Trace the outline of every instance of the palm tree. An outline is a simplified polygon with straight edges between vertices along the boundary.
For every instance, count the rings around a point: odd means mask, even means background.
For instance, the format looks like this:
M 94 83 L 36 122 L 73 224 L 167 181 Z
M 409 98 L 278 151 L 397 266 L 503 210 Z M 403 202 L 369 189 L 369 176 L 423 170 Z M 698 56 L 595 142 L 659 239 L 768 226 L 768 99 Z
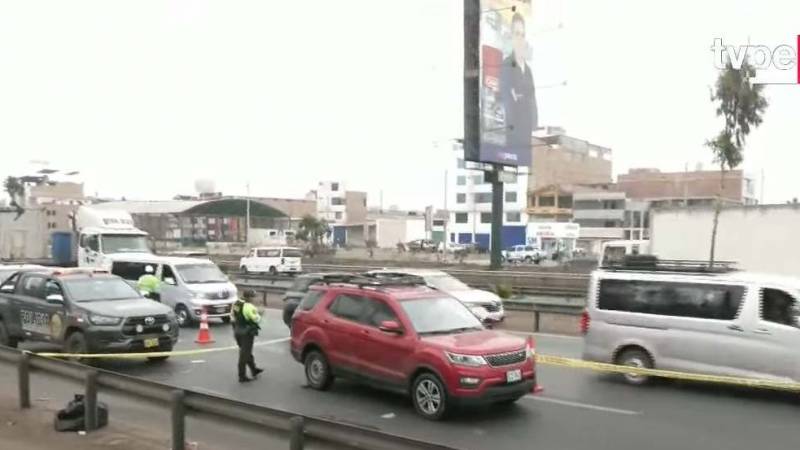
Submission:
M 706 145 L 712 150 L 714 161 L 720 165 L 720 189 L 716 200 L 711 240 L 709 264 L 713 266 L 715 260 L 716 240 L 720 213 L 722 208 L 722 198 L 724 187 L 726 171 L 736 168 L 743 160 L 743 152 L 746 138 L 749 134 L 752 128 L 758 127 L 762 122 L 762 117 L 768 105 L 768 101 L 763 95 L 763 85 L 750 84 L 750 79 L 755 76 L 755 69 L 745 60 L 740 69 L 734 69 L 729 61 L 719 75 L 715 85 L 715 89 L 711 97 L 712 102 L 718 102 L 716 114 L 724 118 L 724 128 L 714 139 L 707 141 Z

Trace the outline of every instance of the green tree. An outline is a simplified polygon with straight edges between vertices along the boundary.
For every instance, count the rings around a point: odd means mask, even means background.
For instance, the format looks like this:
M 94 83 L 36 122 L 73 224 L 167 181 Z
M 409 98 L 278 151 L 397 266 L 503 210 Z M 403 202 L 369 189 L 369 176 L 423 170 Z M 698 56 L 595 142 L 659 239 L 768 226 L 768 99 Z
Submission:
M 322 245 L 323 238 L 330 234 L 330 228 L 327 222 L 323 219 L 318 219 L 310 215 L 307 215 L 301 219 L 299 226 L 299 230 L 297 235 L 298 239 L 318 245 Z
M 715 161 L 720 167 L 720 189 L 716 199 L 711 240 L 709 263 L 712 267 L 715 261 L 716 241 L 724 188 L 726 171 L 736 168 L 743 160 L 743 152 L 746 139 L 752 129 L 760 125 L 768 103 L 763 94 L 763 85 L 750 84 L 750 79 L 755 76 L 755 69 L 745 60 L 740 69 L 734 69 L 729 61 L 719 75 L 710 99 L 717 104 L 716 115 L 724 119 L 724 127 L 720 133 L 706 144 L 712 151 Z
M 17 215 L 15 219 L 16 220 L 25 212 L 23 207 L 25 195 L 25 185 L 19 180 L 21 179 L 9 175 L 4 182 L 4 188 L 10 198 L 10 205 L 16 209 Z

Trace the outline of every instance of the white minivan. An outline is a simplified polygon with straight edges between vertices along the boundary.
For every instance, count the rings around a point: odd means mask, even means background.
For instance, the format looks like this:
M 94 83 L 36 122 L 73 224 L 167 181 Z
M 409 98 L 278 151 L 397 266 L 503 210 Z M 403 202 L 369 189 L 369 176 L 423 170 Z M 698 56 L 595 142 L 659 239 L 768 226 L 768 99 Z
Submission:
M 302 272 L 302 259 L 303 253 L 301 249 L 292 247 L 260 247 L 251 249 L 247 256 L 240 259 L 240 270 L 244 273 L 269 273 L 274 275 L 280 273 L 298 273 Z
M 125 279 L 135 286 L 140 276 L 146 273 L 146 267 L 151 266 L 154 270 L 154 275 L 161 280 L 160 293 L 160 301 L 175 310 L 180 326 L 188 326 L 199 321 L 204 309 L 209 318 L 217 318 L 229 323 L 231 307 L 237 299 L 237 288 L 219 268 L 210 260 L 201 258 L 167 257 L 152 255 L 116 255 L 112 262 L 111 272 Z
M 706 266 L 697 266 L 696 270 L 671 263 L 672 267 L 659 264 L 651 270 L 644 267 L 603 269 L 592 273 L 586 311 L 581 322 L 584 334 L 584 360 L 704 374 L 734 376 L 800 383 L 800 279 L 730 270 L 709 271 Z M 647 377 L 628 373 L 625 377 L 632 385 L 647 382 Z

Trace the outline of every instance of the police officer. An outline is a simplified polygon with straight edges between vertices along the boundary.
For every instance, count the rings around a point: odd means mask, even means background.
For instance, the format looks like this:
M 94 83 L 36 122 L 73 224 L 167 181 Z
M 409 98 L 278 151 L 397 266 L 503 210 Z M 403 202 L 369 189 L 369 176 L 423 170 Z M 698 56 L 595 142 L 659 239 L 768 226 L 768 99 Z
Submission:
M 138 280 L 137 285 L 141 293 L 146 297 L 156 301 L 160 301 L 160 290 L 161 284 L 159 279 L 154 274 L 154 269 L 152 265 L 147 265 L 145 268 L 145 273 Z
M 255 296 L 254 290 L 245 290 L 241 298 L 233 305 L 231 314 L 235 338 L 239 349 L 238 372 L 239 382 L 245 382 L 252 381 L 253 378 L 247 377 L 246 370 L 248 366 L 253 377 L 257 377 L 264 370 L 256 366 L 252 352 L 255 336 L 258 335 L 260 328 L 259 324 L 261 319 L 256 307 L 252 304 L 252 300 Z

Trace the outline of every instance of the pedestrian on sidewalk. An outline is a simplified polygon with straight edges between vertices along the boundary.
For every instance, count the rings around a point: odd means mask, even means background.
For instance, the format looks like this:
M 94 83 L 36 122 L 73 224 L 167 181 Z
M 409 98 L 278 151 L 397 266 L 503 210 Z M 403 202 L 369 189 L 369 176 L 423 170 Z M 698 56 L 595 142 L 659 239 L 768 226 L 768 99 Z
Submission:
M 251 290 L 245 290 L 242 295 L 232 307 L 231 314 L 234 331 L 234 335 L 239 348 L 238 371 L 239 382 L 250 382 L 264 370 L 257 367 L 252 353 L 255 338 L 258 334 L 260 330 L 260 324 L 261 318 L 256 308 L 251 302 L 255 296 L 255 291 Z M 253 379 L 248 377 L 245 369 L 249 367 Z

